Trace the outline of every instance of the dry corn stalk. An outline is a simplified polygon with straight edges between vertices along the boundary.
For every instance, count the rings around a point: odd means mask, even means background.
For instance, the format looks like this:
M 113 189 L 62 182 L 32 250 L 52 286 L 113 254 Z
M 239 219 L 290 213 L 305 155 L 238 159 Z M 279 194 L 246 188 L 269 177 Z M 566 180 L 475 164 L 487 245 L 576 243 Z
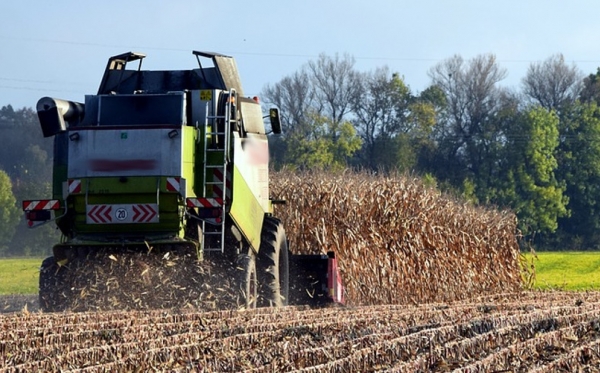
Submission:
M 335 251 L 338 257 L 349 303 L 357 305 L 461 300 L 479 294 L 521 290 L 522 286 L 520 256 L 515 215 L 510 212 L 481 208 L 446 197 L 435 190 L 425 187 L 417 178 L 380 176 L 367 173 L 346 172 L 336 175 L 320 172 L 300 174 L 286 171 L 272 173 L 271 193 L 277 198 L 287 200 L 287 205 L 276 209 L 276 215 L 283 220 L 292 252 L 309 254 Z

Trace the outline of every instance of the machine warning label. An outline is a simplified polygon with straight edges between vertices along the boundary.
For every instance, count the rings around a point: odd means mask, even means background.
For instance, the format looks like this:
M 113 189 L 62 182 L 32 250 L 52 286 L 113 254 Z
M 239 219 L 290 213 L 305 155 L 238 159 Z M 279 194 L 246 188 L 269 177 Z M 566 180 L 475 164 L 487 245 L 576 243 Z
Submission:
M 106 205 L 87 205 L 86 222 L 88 224 L 108 224 L 131 223 L 159 223 L 158 204 L 124 204 L 114 205 L 108 204 Z
M 200 100 L 203 101 L 211 101 L 212 99 L 212 90 L 201 90 L 200 93 Z
M 126 209 L 122 208 L 118 208 L 115 213 L 115 215 L 116 219 L 122 221 L 127 219 L 128 213 Z

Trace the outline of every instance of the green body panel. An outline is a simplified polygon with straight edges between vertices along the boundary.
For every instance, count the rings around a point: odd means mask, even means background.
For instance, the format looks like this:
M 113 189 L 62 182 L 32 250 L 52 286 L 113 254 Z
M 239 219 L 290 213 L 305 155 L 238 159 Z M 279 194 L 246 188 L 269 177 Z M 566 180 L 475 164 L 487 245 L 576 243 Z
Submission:
M 240 229 L 254 250 L 258 252 L 261 237 L 262 225 L 265 212 L 238 170 L 235 165 L 233 177 L 233 198 L 230 215 L 234 222 Z
M 81 191 L 68 197 L 66 203 L 73 232 L 77 234 L 92 235 L 104 234 L 108 235 L 153 236 L 183 236 L 184 231 L 182 213 L 185 202 L 183 196 L 195 197 L 194 189 L 195 181 L 195 161 L 198 131 L 195 127 L 181 126 L 182 152 L 180 175 L 146 176 L 116 177 L 98 177 L 80 178 L 81 184 Z M 87 206 L 94 205 L 117 205 L 120 204 L 158 204 L 159 223 L 87 224 Z M 53 195 L 62 201 L 64 185 L 67 181 L 67 165 L 57 164 L 54 170 Z M 167 190 L 167 177 L 179 177 L 182 181 L 179 186 L 186 189 L 177 192 Z M 55 215 L 60 216 L 66 212 L 60 209 Z
M 63 183 L 67 181 L 68 175 L 68 138 L 66 133 L 55 135 L 54 142 L 53 167 L 52 185 L 53 199 L 63 200 Z
M 180 210 L 183 203 L 181 196 L 177 193 L 166 191 L 166 177 L 129 177 L 125 183 L 119 178 L 102 177 L 96 178 L 83 179 L 80 194 L 70 196 L 69 208 L 75 213 L 74 225 L 76 233 L 83 234 L 109 233 L 114 234 L 154 234 L 159 235 L 172 234 L 181 234 L 181 223 Z M 158 204 L 159 210 L 159 223 L 106 224 L 86 224 L 86 205 L 123 204 L 154 204 Z
M 67 165 L 62 164 L 58 165 L 55 163 L 53 170 L 53 178 L 52 189 L 53 199 L 60 200 L 61 202 L 61 207 L 65 206 L 65 202 L 63 199 L 63 185 L 67 179 Z M 64 208 L 62 208 L 53 212 L 55 218 L 59 218 L 65 214 Z
M 196 141 L 195 148 L 195 162 L 193 166 L 194 178 L 194 186 L 193 191 L 196 196 L 202 196 L 203 190 L 202 190 L 204 182 L 203 176 L 204 156 L 204 143 L 201 141 Z M 210 131 L 210 125 L 207 129 L 201 125 L 198 129 L 198 133 L 199 139 L 206 139 L 206 130 Z
M 127 177 L 125 182 L 121 181 L 119 177 L 101 177 L 85 179 L 82 179 L 82 184 L 81 193 L 84 194 L 86 193 L 90 195 L 103 195 L 112 194 L 111 198 L 119 198 L 119 195 L 124 194 L 153 193 L 156 195 L 157 190 L 160 186 L 161 191 L 165 191 L 166 180 L 165 178 L 151 176 L 153 177 Z
M 67 179 L 67 165 L 55 165 L 53 171 L 53 181 L 52 185 L 53 199 L 58 199 L 62 200 L 63 196 L 63 184 Z
M 195 161 L 197 154 L 202 154 L 197 150 L 198 138 L 198 130 L 194 127 L 184 126 L 182 127 L 183 137 L 182 162 L 181 177 L 186 180 L 185 185 L 186 190 L 184 196 L 193 197 L 197 195 L 194 191 L 196 178 L 195 173 L 197 172 L 195 168 Z

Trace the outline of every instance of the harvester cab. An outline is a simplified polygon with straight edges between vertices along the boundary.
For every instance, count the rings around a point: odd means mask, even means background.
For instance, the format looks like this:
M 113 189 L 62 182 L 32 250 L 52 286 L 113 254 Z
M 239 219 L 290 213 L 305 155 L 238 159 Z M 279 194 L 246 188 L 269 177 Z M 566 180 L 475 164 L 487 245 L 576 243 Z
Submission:
M 220 255 L 229 259 L 232 265 L 243 268 L 238 284 L 247 306 L 304 303 L 343 302 L 343 293 L 335 255 L 290 255 L 283 225 L 274 215 L 273 202 L 269 194 L 269 157 L 268 138 L 263 119 L 268 116 L 273 134 L 282 133 L 278 109 L 271 109 L 265 117 L 257 98 L 245 98 L 234 59 L 222 54 L 193 51 L 199 67 L 189 70 L 163 71 L 141 70 L 145 54 L 129 52 L 109 58 L 98 92 L 94 95 L 86 95 L 83 103 L 43 97 L 36 106 L 44 137 L 54 136 L 53 198 L 24 201 L 23 208 L 30 227 L 54 221 L 64 237 L 53 249 L 53 257 L 44 262 L 40 279 L 40 299 L 43 307 L 60 292 L 51 280 L 52 273 L 70 261 L 85 260 L 89 253 L 111 248 L 137 249 L 194 250 L 200 260 L 207 255 Z

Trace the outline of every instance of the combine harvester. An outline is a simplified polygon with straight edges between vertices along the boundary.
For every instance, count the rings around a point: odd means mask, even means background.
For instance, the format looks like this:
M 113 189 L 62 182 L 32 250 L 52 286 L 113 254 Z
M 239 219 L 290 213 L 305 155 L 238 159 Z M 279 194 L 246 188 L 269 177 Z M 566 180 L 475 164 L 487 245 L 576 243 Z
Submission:
M 64 309 L 60 284 L 71 263 L 84 261 L 86 266 L 94 266 L 94 255 L 103 250 L 154 252 L 195 252 L 199 260 L 211 256 L 219 256 L 225 264 L 242 269 L 234 282 L 246 308 L 305 304 L 343 303 L 343 292 L 335 255 L 290 255 L 283 225 L 273 214 L 273 206 L 285 202 L 269 198 L 269 150 L 262 110 L 257 98 L 245 98 L 234 59 L 220 54 L 194 51 L 199 67 L 191 70 L 165 71 L 148 71 L 140 69 L 145 55 L 129 52 L 109 58 L 97 95 L 85 95 L 85 104 L 45 97 L 38 101 L 37 110 L 44 137 L 54 137 L 53 199 L 23 201 L 23 209 L 31 228 L 54 220 L 64 238 L 53 247 L 53 255 L 42 262 L 40 277 L 40 305 L 45 312 Z M 273 134 L 282 133 L 278 110 L 270 109 L 268 115 Z M 131 62 L 137 62 L 137 69 L 126 69 Z

